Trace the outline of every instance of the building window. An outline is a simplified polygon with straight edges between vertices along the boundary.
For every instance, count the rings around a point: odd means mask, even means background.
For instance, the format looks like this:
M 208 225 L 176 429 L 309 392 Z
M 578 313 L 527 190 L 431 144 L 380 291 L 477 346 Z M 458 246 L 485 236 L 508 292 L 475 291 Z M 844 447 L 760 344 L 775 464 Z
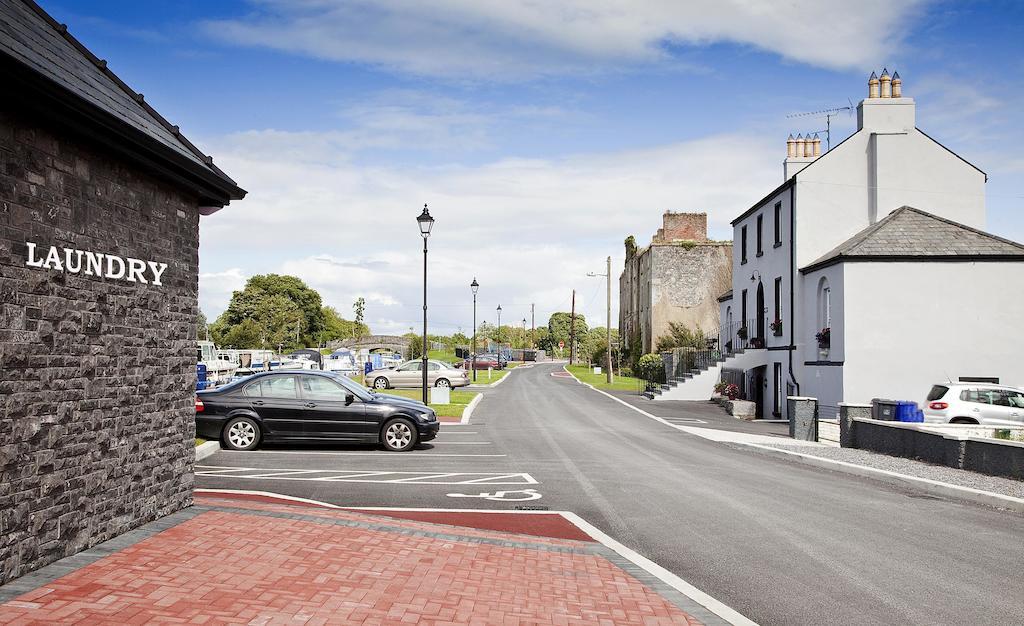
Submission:
M 763 215 L 758 215 L 757 220 L 757 224 L 756 241 L 757 249 L 756 256 L 760 258 L 763 254 Z
M 774 283 L 774 316 L 773 320 L 781 320 L 782 304 L 782 277 L 776 277 Z
M 773 377 L 774 381 L 773 394 L 773 415 L 776 417 L 781 417 L 781 410 L 783 402 L 783 383 L 782 364 L 777 362 L 773 364 Z
M 831 291 L 828 279 L 826 277 L 822 277 L 819 282 L 818 289 L 817 315 L 818 321 L 818 329 L 814 332 L 828 334 L 828 339 L 823 342 L 819 337 L 819 346 L 827 348 L 830 344 L 832 321 L 832 312 Z
M 740 326 L 745 327 L 747 323 L 747 290 L 743 289 L 741 293 L 741 315 Z
M 741 264 L 745 264 L 747 261 L 747 227 L 744 225 L 741 229 Z
M 777 202 L 774 206 L 774 247 L 779 247 L 782 243 L 781 223 L 782 215 L 782 202 Z

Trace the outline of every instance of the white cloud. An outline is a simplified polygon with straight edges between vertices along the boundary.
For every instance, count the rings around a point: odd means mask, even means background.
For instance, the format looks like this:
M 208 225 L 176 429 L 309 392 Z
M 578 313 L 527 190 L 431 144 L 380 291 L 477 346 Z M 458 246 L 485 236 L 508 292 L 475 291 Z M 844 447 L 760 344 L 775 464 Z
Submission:
M 247 276 L 240 267 L 232 267 L 218 272 L 201 272 L 199 278 L 199 300 L 201 309 L 211 322 L 225 309 L 233 291 L 243 289 Z
M 318 141 L 306 133 L 274 133 L 266 135 L 278 150 L 258 150 L 259 133 L 249 133 L 243 146 L 231 138 L 208 142 L 219 163 L 250 190 L 246 200 L 202 220 L 202 237 L 218 244 L 204 249 L 203 268 L 236 267 L 239 258 L 246 258 L 245 275 L 275 271 L 300 276 L 344 315 L 351 315 L 351 303 L 359 296 L 367 298 L 367 319 L 375 331 L 406 331 L 421 324 L 422 242 L 414 219 L 425 201 L 437 220 L 430 240 L 430 324 L 440 332 L 470 331 L 472 315 L 469 283 L 475 276 L 481 284 L 478 321 L 495 322 L 495 305 L 503 305 L 503 322 L 529 320 L 530 303 L 536 303 L 539 325 L 555 310 L 568 310 L 571 290 L 578 289 L 578 310 L 604 325 L 604 281 L 585 277 L 588 271 L 603 271 L 605 256 L 613 255 L 613 283 L 622 267 L 623 238 L 633 233 L 642 244 L 656 231 L 664 210 L 707 211 L 713 237 L 730 238 L 728 222 L 780 181 L 781 142 L 767 144 L 736 133 L 621 152 L 584 154 L 545 159 L 506 158 L 477 166 L 367 166 L 326 151 L 318 161 L 293 162 L 287 155 L 310 152 L 304 146 Z M 226 296 L 219 307 L 205 305 L 213 316 L 227 304 Z M 212 291 L 202 278 L 204 296 Z
M 260 0 L 246 17 L 204 22 L 203 29 L 212 37 L 234 44 L 261 46 L 343 62 L 365 63 L 420 75 L 499 80 L 612 70 L 639 64 L 664 62 L 672 58 L 670 45 L 703 45 L 725 42 L 752 46 L 798 62 L 833 68 L 859 68 L 877 65 L 899 48 L 909 23 L 928 0 L 794 0 L 787 2 L 739 0 L 561 0 L 555 3 L 532 0 L 441 0 L 431 3 L 393 0 Z

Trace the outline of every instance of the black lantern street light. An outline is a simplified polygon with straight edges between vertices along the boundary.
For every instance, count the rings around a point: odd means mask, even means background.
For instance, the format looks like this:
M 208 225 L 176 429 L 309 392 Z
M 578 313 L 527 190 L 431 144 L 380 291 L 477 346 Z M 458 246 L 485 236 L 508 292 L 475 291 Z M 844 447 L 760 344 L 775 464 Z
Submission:
M 434 220 L 430 215 L 426 204 L 424 204 L 423 211 L 417 218 L 418 225 L 423 239 L 423 326 L 422 349 L 422 400 L 424 404 L 428 404 L 428 350 L 427 327 L 427 255 L 428 251 L 427 240 L 430 235 Z
M 479 286 L 475 276 L 470 286 L 473 294 L 473 328 L 471 362 L 473 381 L 476 382 L 477 372 L 475 364 L 477 351 L 476 346 L 476 341 L 477 337 L 476 330 L 476 316 L 477 294 Z
M 502 308 L 499 303 L 496 310 L 497 312 L 497 317 L 496 336 L 499 337 L 501 336 L 500 330 L 501 328 L 501 316 Z M 498 345 L 496 352 L 500 355 L 501 351 L 501 345 L 499 340 Z

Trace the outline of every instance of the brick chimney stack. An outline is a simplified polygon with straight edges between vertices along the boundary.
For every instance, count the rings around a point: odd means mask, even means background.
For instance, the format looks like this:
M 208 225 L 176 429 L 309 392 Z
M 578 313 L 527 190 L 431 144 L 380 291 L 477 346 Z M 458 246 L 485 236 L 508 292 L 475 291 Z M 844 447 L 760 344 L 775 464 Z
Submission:
M 663 215 L 663 227 L 659 229 L 653 240 L 656 243 L 666 243 L 685 240 L 690 241 L 707 242 L 707 213 L 690 213 L 666 211 Z

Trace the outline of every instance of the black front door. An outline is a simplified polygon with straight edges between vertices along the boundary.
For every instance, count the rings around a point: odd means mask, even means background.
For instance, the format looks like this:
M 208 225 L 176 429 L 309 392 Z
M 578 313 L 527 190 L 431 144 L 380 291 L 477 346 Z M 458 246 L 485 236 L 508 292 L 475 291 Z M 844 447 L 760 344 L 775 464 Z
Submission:
M 759 419 L 764 417 L 763 412 L 766 378 L 766 366 L 761 366 L 752 370 L 751 382 L 753 395 L 752 399 L 755 404 L 755 418 Z
M 364 403 L 357 398 L 351 397 L 348 391 L 340 385 L 326 377 L 317 375 L 299 375 L 304 411 L 304 437 L 321 439 L 362 440 L 375 435 L 376 427 L 367 421 Z
M 292 375 L 281 376 L 274 375 L 263 378 L 247 386 L 244 391 L 253 409 L 259 416 L 264 426 L 265 434 L 271 437 L 292 438 L 301 436 L 303 429 L 303 404 L 298 393 L 296 377 Z

